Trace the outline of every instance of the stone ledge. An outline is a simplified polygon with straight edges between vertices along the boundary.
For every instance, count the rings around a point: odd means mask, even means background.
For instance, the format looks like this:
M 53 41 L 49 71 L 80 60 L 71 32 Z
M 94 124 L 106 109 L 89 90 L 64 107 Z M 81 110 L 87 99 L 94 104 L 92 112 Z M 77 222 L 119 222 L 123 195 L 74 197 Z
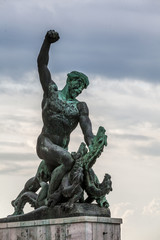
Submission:
M 27 227 L 39 226 L 52 225 L 66 224 L 83 223 L 97 223 L 114 224 L 122 224 L 122 219 L 118 218 L 99 217 L 90 216 L 81 216 L 77 217 L 70 217 L 66 218 L 48 219 L 42 220 L 28 221 L 16 222 L 0 223 L 0 229 L 12 228 Z

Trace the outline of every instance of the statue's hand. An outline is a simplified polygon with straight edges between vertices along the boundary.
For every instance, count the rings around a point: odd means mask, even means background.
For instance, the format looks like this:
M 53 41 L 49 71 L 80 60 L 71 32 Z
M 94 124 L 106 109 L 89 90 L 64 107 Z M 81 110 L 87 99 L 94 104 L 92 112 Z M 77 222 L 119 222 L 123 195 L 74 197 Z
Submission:
M 90 152 L 92 152 L 94 148 L 94 140 L 96 137 L 96 135 L 93 135 L 93 137 L 91 141 L 89 146 L 88 147 Z
M 57 32 L 54 30 L 49 30 L 46 35 L 45 38 L 50 42 L 48 43 L 53 43 L 59 40 L 60 37 L 59 36 L 58 32 Z

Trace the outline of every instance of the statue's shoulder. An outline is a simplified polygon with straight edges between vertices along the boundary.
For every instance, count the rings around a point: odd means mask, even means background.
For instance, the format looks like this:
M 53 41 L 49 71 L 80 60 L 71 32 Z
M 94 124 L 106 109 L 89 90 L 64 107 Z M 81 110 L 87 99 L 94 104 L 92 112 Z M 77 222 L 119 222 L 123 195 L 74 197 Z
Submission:
M 58 88 L 56 84 L 52 81 L 51 81 L 48 86 L 48 93 L 51 94 L 52 94 L 58 91 Z
M 88 114 L 89 111 L 88 108 L 87 104 L 84 102 L 78 102 L 77 106 L 80 113 L 81 114 Z
M 48 101 L 52 101 L 52 100 L 57 98 L 58 94 L 58 89 L 57 85 L 53 82 L 52 82 L 50 83 L 49 83 L 48 87 L 48 91 L 45 91 L 43 95 L 42 105 L 42 109 L 48 102 Z

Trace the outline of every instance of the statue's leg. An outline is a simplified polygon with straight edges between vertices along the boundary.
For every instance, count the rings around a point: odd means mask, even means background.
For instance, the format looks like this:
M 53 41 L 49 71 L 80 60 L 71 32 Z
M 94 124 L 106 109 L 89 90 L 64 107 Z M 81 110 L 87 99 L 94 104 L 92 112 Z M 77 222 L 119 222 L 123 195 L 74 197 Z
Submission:
M 48 194 L 51 195 L 58 187 L 61 182 L 62 179 L 66 172 L 67 172 L 72 168 L 74 161 L 70 153 L 65 149 L 51 142 L 50 139 L 42 135 L 41 135 L 38 140 L 37 145 L 37 153 L 40 158 L 45 160 L 46 163 L 48 167 L 52 172 L 51 177 Z
M 37 196 L 36 203 L 36 208 L 40 207 L 44 205 L 47 205 L 47 198 L 48 190 L 49 186 L 48 183 L 44 182 L 39 183 L 41 184 L 41 189 Z
M 62 194 L 62 186 L 60 185 L 58 189 L 55 191 L 54 192 L 54 193 L 50 195 L 48 202 L 48 206 L 54 207 L 60 200 L 61 202 Z
M 63 177 L 68 170 L 69 170 L 71 169 L 67 169 L 64 164 L 61 164 L 61 165 L 54 169 L 51 176 L 51 180 L 49 186 L 48 196 L 49 196 L 57 189 L 60 184 Z

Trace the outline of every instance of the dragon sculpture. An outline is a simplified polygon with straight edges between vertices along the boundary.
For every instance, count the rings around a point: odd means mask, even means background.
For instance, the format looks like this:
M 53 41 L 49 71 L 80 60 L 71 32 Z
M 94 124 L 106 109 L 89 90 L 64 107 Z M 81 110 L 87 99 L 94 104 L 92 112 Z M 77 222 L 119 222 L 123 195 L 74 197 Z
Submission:
M 58 188 L 48 199 L 47 196 L 49 184 L 51 173 L 47 167 L 44 161 L 41 162 L 36 175 L 37 183 L 37 188 L 32 189 L 29 191 L 24 189 L 19 195 L 16 200 L 12 201 L 12 206 L 13 204 L 15 210 L 13 215 L 18 215 L 23 214 L 23 210 L 26 203 L 30 203 L 30 205 L 36 209 L 42 206 L 47 206 L 53 208 L 55 205 L 60 204 L 66 209 L 72 209 L 75 202 L 86 203 L 91 203 L 95 200 L 100 207 L 104 207 L 108 208 L 109 205 L 105 197 L 105 195 L 112 191 L 112 186 L 111 177 L 109 174 L 105 174 L 103 181 L 100 183 L 97 177 L 92 168 L 95 163 L 97 159 L 101 154 L 105 146 L 107 146 L 107 137 L 105 134 L 105 130 L 103 127 L 99 127 L 97 134 L 94 138 L 88 152 L 88 150 L 85 143 L 81 143 L 81 144 L 77 152 L 72 152 L 72 156 L 74 160 L 74 164 L 72 168 L 63 178 Z M 84 200 L 84 191 L 87 193 L 88 197 Z M 36 192 L 38 188 L 41 188 L 39 193 Z

